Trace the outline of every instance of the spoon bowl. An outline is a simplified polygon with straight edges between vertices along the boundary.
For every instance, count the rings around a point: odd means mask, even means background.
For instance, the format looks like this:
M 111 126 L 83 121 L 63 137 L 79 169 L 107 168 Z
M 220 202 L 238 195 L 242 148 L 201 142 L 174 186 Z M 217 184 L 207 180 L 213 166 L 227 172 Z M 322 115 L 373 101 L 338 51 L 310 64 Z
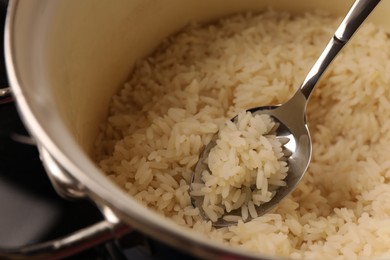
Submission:
M 276 206 L 279 202 L 293 191 L 304 175 L 310 163 L 312 151 L 312 144 L 306 119 L 306 111 L 307 103 L 312 92 L 318 81 L 330 64 L 360 26 L 380 1 L 381 0 L 356 0 L 332 37 L 320 56 L 311 69 L 300 87 L 290 100 L 283 104 L 274 106 L 266 106 L 253 108 L 248 110 L 254 115 L 259 114 L 269 114 L 278 126 L 275 130 L 276 136 L 283 145 L 285 155 L 288 166 L 288 171 L 285 179 L 286 185 L 279 188 L 271 200 L 256 207 L 257 215 L 261 216 Z M 203 183 L 202 176 L 203 170 L 208 170 L 207 159 L 211 149 L 216 145 L 216 141 L 218 134 L 216 134 L 211 141 L 204 149 L 195 168 L 192 176 L 191 185 L 195 183 Z M 202 207 L 203 203 L 203 196 L 192 196 L 192 204 L 199 209 L 200 214 L 206 221 L 208 218 Z M 219 227 L 228 226 L 236 223 L 230 222 L 221 217 L 217 221 L 213 222 L 214 226 Z M 229 215 L 240 215 L 240 208 L 229 212 Z M 249 217 L 246 221 L 252 220 Z

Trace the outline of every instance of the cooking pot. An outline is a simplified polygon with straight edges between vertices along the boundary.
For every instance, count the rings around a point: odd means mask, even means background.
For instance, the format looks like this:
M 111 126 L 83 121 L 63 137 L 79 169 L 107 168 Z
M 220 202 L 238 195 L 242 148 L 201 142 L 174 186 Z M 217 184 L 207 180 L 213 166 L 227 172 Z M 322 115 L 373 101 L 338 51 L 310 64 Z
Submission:
M 270 7 L 276 10 L 286 10 L 292 12 L 302 12 L 317 9 L 322 9 L 343 16 L 353 1 L 330 0 L 326 1 L 314 0 L 239 0 L 153 0 L 81 0 L 39 0 L 21 1 L 15 0 L 10 2 L 6 26 L 5 43 L 5 54 L 9 79 L 20 113 L 31 133 L 36 139 L 43 163 L 54 186 L 61 195 L 68 198 L 89 198 L 100 208 L 106 220 L 65 238 L 38 245 L 11 249 L 1 249 L 0 257 L 15 258 L 26 256 L 40 258 L 56 258 L 65 256 L 136 229 L 148 235 L 199 257 L 217 259 L 228 258 L 233 259 L 237 258 L 269 259 L 273 256 L 254 254 L 230 248 L 205 239 L 200 235 L 182 228 L 143 206 L 111 182 L 92 160 L 93 145 L 100 126 L 107 114 L 110 99 L 128 78 L 135 61 L 151 53 L 164 38 L 178 31 L 191 21 L 208 22 L 227 15 L 250 10 L 256 12 Z M 390 10 L 390 1 L 382 1 L 371 17 L 371 21 L 390 28 L 390 20 L 386 19 Z

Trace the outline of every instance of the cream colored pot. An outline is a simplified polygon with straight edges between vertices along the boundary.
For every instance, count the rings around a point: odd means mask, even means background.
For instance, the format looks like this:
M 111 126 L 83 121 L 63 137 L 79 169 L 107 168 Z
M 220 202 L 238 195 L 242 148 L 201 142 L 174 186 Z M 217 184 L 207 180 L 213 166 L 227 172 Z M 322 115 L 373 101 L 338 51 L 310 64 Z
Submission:
M 38 0 L 20 1 L 14 0 L 10 4 L 6 28 L 6 60 L 10 81 L 21 115 L 32 134 L 37 140 L 48 174 L 59 193 L 67 197 L 87 197 L 94 201 L 106 217 L 105 221 L 74 234 L 69 238 L 56 241 L 35 247 L 1 250 L 0 257 L 34 256 L 41 259 L 64 256 L 135 229 L 187 252 L 204 258 L 272 258 L 272 256 L 253 255 L 226 247 L 204 239 L 196 234 L 183 229 L 144 207 L 128 196 L 106 178 L 103 172 L 97 168 L 90 156 L 99 125 L 106 116 L 110 99 L 128 77 L 134 62 L 152 52 L 162 39 L 178 31 L 192 20 L 206 22 L 230 14 L 247 10 L 260 11 L 269 6 L 275 9 L 299 12 L 316 9 L 324 9 L 339 15 L 345 14 L 352 1 L 329 0 L 325 1 L 315 0 L 186 0 L 82 0 Z M 371 17 L 373 21 L 390 28 L 390 1 L 382 1 Z

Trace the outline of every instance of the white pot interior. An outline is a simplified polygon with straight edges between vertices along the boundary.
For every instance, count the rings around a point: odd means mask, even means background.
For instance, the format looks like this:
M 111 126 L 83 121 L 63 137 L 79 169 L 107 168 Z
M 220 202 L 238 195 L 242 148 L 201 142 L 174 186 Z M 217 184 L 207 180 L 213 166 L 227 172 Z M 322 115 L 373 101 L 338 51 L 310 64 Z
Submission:
M 104 0 L 64 1 L 38 0 L 34 1 L 19 1 L 16 6 L 17 10 L 14 20 L 12 55 L 16 77 L 20 85 L 15 89 L 16 95 L 23 96 L 21 111 L 26 117 L 35 117 L 34 123 L 29 123 L 32 131 L 44 145 L 50 140 L 49 151 L 60 150 L 61 154 L 57 159 L 68 158 L 72 163 L 67 170 L 74 174 L 73 169 L 100 181 L 105 181 L 103 175 L 94 165 L 89 156 L 100 125 L 107 114 L 110 98 L 121 86 L 129 76 L 135 61 L 151 53 L 165 37 L 178 31 L 191 21 L 208 21 L 237 12 L 252 10 L 259 11 L 267 7 L 295 12 L 318 9 L 323 9 L 341 15 L 345 13 L 352 1 L 331 0 L 327 1 L 251 0 L 236 1 L 230 0 L 197 0 L 193 1 L 165 0 L 156 1 L 148 0 L 124 0 L 108 1 Z M 390 2 L 383 1 L 370 18 L 376 22 L 388 27 L 390 22 L 386 15 L 390 12 Z
M 37 76 L 41 76 L 40 80 L 44 80 L 39 88 L 48 94 L 44 88 L 50 89 L 54 98 L 54 103 L 73 135 L 84 150 L 88 152 L 92 149 L 98 127 L 104 118 L 111 97 L 129 76 L 134 62 L 138 59 L 144 57 L 155 49 L 163 38 L 178 31 L 191 21 L 208 21 L 236 12 L 251 10 L 258 11 L 270 6 L 275 9 L 290 10 L 294 12 L 315 9 L 323 9 L 342 14 L 348 7 L 348 1 L 339 2 L 335 4 L 331 1 L 257 1 L 184 1 L 171 0 L 165 1 L 134 1 L 85 1 L 81 3 L 74 1 L 61 1 L 55 3 L 40 1 L 42 21 L 32 32 L 41 30 L 42 35 L 34 47 L 34 53 L 39 48 L 39 56 L 33 60 L 40 60 L 43 72 L 35 74 L 35 77 L 27 81 L 30 86 Z
M 152 52 L 164 38 L 178 31 L 191 21 L 207 22 L 233 13 L 251 10 L 255 12 L 268 7 L 279 10 L 288 10 L 292 12 L 303 12 L 309 10 L 321 9 L 341 15 L 345 13 L 352 1 L 290 1 L 286 0 L 276 1 L 259 1 L 255 0 L 235 1 L 181 1 L 175 0 L 157 1 L 144 1 L 138 0 L 113 2 L 88 0 L 83 2 L 69 1 L 32 1 L 18 3 L 18 11 L 24 19 L 18 19 L 15 38 L 17 54 L 17 64 L 23 72 L 18 75 L 27 96 L 38 99 L 46 98 L 52 101 L 54 107 L 58 109 L 63 120 L 79 144 L 87 153 L 91 151 L 99 125 L 105 117 L 111 96 L 116 92 L 130 75 L 134 62 Z M 386 26 L 389 22 L 385 18 L 386 11 L 390 9 L 390 5 L 384 0 L 370 19 Z

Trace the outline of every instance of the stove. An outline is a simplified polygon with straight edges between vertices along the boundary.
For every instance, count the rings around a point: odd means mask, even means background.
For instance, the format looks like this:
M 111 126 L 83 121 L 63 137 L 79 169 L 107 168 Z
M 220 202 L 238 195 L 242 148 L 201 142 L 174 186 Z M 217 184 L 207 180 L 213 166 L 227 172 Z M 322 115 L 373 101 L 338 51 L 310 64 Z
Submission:
M 34 140 L 29 135 L 18 115 L 16 106 L 11 96 L 0 99 L 0 225 L 0 247 L 13 247 L 27 245 L 59 238 L 95 223 L 103 219 L 101 213 L 90 201 L 84 200 L 69 201 L 62 198 L 55 192 L 41 163 L 37 149 L 34 145 Z M 195 259 L 190 256 L 177 251 L 138 232 L 133 232 L 117 240 L 106 243 L 69 257 L 65 259 L 97 259 L 101 260 L 118 259 L 152 260 L 163 259 Z M 0 60 L 0 90 L 8 85 L 3 56 Z M 7 5 L 8 1 L 0 0 L 0 25 L 3 29 Z M 3 42 L 1 38 L 1 47 L 3 50 Z M 0 35 L 4 35 L 1 30 Z

